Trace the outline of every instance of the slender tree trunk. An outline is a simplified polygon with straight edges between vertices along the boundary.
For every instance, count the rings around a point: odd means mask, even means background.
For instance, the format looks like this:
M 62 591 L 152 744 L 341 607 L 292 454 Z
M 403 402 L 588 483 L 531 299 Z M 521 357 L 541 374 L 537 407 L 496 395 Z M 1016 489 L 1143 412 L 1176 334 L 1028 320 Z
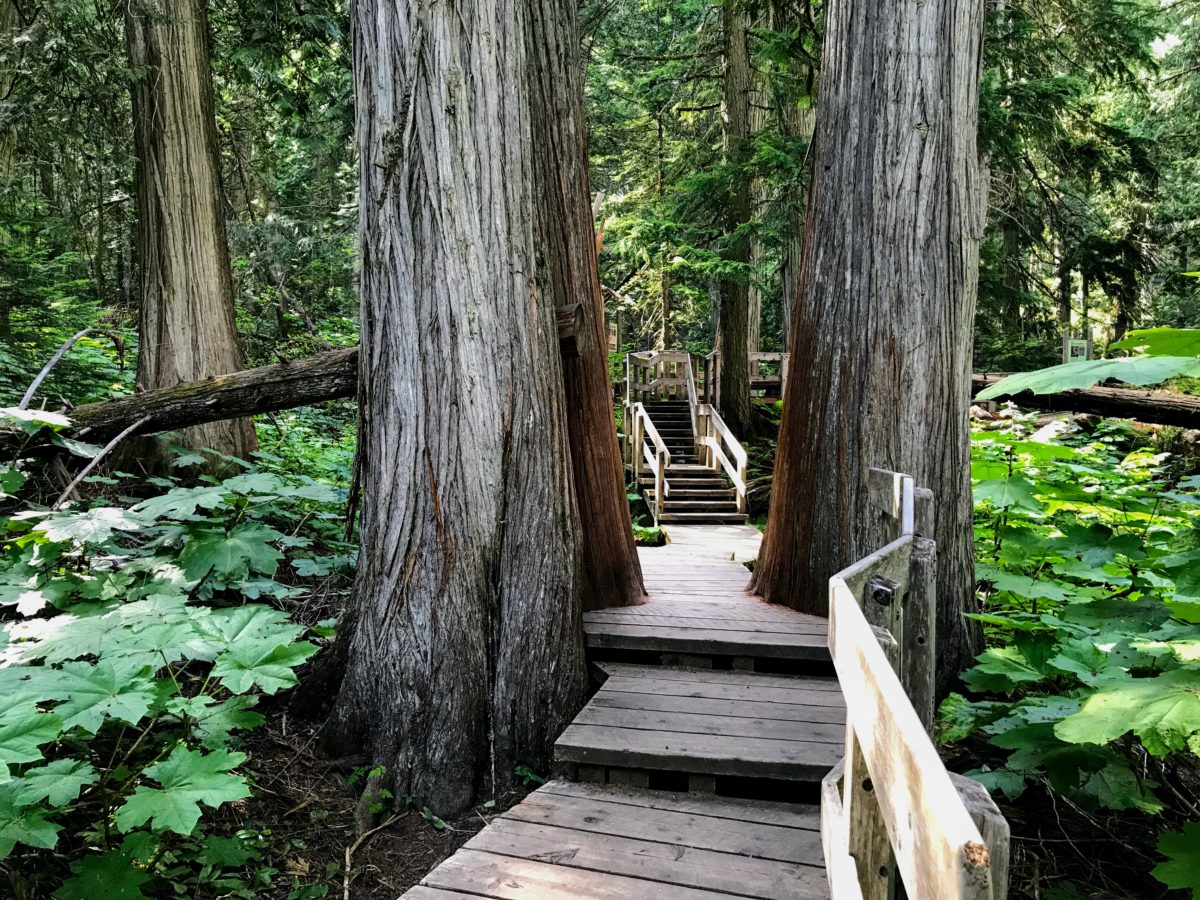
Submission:
M 1057 314 L 1059 323 L 1065 333 L 1070 331 L 1072 316 L 1072 287 L 1073 283 L 1072 268 L 1068 262 L 1064 261 L 1059 267 L 1058 271 L 1059 287 L 1059 296 Z
M 567 420 L 576 498 L 583 531 L 583 610 L 639 604 L 646 596 L 633 533 L 613 412 L 604 306 L 600 284 L 589 185 L 582 69 L 578 64 L 576 6 L 563 0 L 534 0 L 531 5 L 533 39 L 530 44 L 533 134 L 537 136 L 533 176 L 539 205 L 535 239 L 544 263 L 545 285 L 541 295 L 557 307 L 579 303 L 583 314 L 577 338 L 578 355 L 563 360 Z
M 144 391 L 238 371 L 245 366 L 235 326 L 231 271 L 222 208 L 205 0 L 131 0 L 127 8 L 126 33 L 130 62 L 137 76 L 133 88 L 134 139 L 137 156 L 136 188 L 138 208 L 139 301 L 141 306 L 138 384 Z M 244 457 L 258 447 L 251 419 L 237 419 L 186 429 L 181 438 L 186 445 Z
M 361 0 L 354 5 L 353 37 L 360 167 L 362 340 L 360 389 L 363 498 L 359 573 L 337 651 L 346 671 L 326 736 L 329 750 L 367 754 L 397 798 L 409 795 L 443 813 L 465 809 L 482 793 L 507 787 L 518 763 L 544 767 L 556 736 L 579 708 L 585 687 L 581 625 L 581 533 L 573 491 L 554 302 L 568 280 L 554 269 L 591 237 L 576 214 L 570 222 L 546 220 L 561 204 L 544 196 L 558 190 L 559 169 L 538 126 L 554 116 L 543 90 L 568 73 L 541 68 L 574 64 L 573 10 L 561 0 L 487 0 L 471 5 Z
M 1003 267 L 1002 274 L 1008 302 L 1007 313 L 1010 325 L 1023 335 L 1024 333 L 1022 304 L 1024 296 L 1029 291 L 1024 265 L 1024 249 L 1019 228 L 1015 222 L 1009 220 L 1003 225 L 1002 234 Z
M 979 643 L 979 631 L 962 613 L 974 607 L 968 421 L 972 325 L 977 286 L 978 250 L 985 214 L 985 184 L 977 163 L 976 136 L 983 0 L 934 0 L 918 5 L 876 0 L 834 0 L 828 6 L 813 185 L 792 348 L 791 366 L 775 468 L 772 507 L 753 586 L 768 599 L 818 614 L 827 613 L 828 579 L 839 569 L 884 544 L 883 522 L 866 504 L 866 472 L 872 465 L 907 472 L 935 493 L 939 607 L 937 640 L 943 689 L 971 657 Z
M 13 88 L 20 52 L 14 39 L 17 35 L 17 30 L 21 23 L 18 9 L 14 0 L 0 0 L 0 101 L 9 100 Z M 0 188 L 13 176 L 15 169 L 15 136 L 11 127 L 0 127 Z
M 726 227 L 728 246 L 725 257 L 729 262 L 747 265 L 750 261 L 750 242 L 748 236 L 736 233 L 751 219 L 751 185 L 745 170 L 749 154 L 749 102 L 751 87 L 751 70 L 749 54 L 749 19 L 744 0 L 727 0 L 722 7 L 725 48 L 724 95 L 723 99 L 725 156 L 732 173 Z M 751 429 L 750 377 L 748 351 L 749 287 L 745 276 L 733 276 L 722 280 L 717 350 L 720 354 L 721 414 L 736 436 L 747 437 Z

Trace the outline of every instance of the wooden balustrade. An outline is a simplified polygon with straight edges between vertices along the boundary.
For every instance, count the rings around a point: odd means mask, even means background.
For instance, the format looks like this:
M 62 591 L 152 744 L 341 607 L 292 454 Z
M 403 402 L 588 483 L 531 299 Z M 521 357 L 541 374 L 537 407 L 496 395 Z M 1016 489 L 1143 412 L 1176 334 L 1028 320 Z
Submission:
M 925 900 L 1004 900 L 1007 893 L 1009 827 L 985 789 L 976 782 L 946 771 L 929 736 L 933 720 L 935 579 L 936 545 L 924 535 L 932 534 L 933 495 L 915 486 L 910 476 L 872 469 L 866 483 L 871 507 L 899 532 L 893 541 L 834 576 L 830 582 L 829 645 L 847 706 L 846 754 L 822 784 L 822 836 L 832 897 L 888 900 L 901 882 L 908 896 Z
M 713 405 L 705 403 L 699 405 L 697 418 L 699 422 L 697 443 L 703 450 L 702 463 L 714 471 L 723 470 L 735 487 L 737 498 L 737 511 L 744 514 L 747 510 L 748 478 L 748 453 L 732 433 Z
M 629 407 L 632 420 L 630 462 L 636 479 L 645 464 L 654 473 L 655 487 L 655 497 L 651 511 L 657 524 L 662 514 L 665 500 L 670 494 L 670 488 L 667 472 L 671 459 L 671 454 L 650 418 L 643 403 L 638 402 Z

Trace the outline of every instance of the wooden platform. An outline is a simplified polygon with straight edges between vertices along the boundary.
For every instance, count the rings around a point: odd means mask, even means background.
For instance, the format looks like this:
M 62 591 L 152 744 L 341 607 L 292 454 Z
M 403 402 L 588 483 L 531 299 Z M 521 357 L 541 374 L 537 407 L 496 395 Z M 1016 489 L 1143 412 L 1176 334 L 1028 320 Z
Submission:
M 835 679 L 772 676 L 749 672 L 667 669 L 658 667 L 603 664 L 610 677 L 555 744 L 555 761 L 580 765 L 788 781 L 818 781 L 841 759 L 845 728 L 844 701 Z
M 696 900 L 734 897 L 813 900 L 829 896 L 823 869 L 818 810 L 814 807 L 642 790 L 551 782 L 499 817 L 404 896 L 413 900 L 461 897 L 510 898 L 626 900 L 649 898 Z
M 647 651 L 708 656 L 802 660 L 828 660 L 826 620 L 766 603 L 746 593 L 751 574 L 743 563 L 756 557 L 761 534 L 747 525 L 670 526 L 666 529 L 670 542 L 665 547 L 639 549 L 639 554 L 650 602 L 640 606 L 586 613 L 583 621 L 589 649 Z
M 552 781 L 499 817 L 404 896 L 413 900 L 445 900 L 456 897 L 619 900 L 729 898 L 829 898 L 816 806 L 734 798 L 730 794 L 806 799 L 843 754 L 845 710 L 841 692 L 834 678 L 749 670 L 799 659 L 809 669 L 828 660 L 826 621 L 762 602 L 746 593 L 750 572 L 742 563 L 758 554 L 759 532 L 744 525 L 669 525 L 669 545 L 639 551 L 651 601 L 642 606 L 586 614 L 585 629 L 593 669 L 605 682 L 560 738 L 554 751 L 558 770 L 577 781 Z M 637 656 L 637 663 L 612 659 L 613 653 Z M 673 791 L 646 790 L 661 783 Z

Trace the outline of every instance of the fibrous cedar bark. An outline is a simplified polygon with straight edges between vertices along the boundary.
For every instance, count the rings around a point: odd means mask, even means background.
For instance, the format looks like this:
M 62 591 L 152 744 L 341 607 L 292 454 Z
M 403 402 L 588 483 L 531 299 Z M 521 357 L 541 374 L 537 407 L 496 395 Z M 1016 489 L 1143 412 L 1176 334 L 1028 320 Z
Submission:
M 234 372 L 245 368 L 235 325 L 231 273 L 222 208 L 220 174 L 213 103 L 206 0 L 131 0 L 126 8 L 126 35 L 129 58 L 134 71 L 133 104 L 137 194 L 140 316 L 137 379 L 139 389 L 150 390 Z M 180 438 L 186 446 L 210 448 L 233 456 L 245 456 L 258 447 L 250 419 L 229 419 L 187 429 Z
M 943 686 L 970 660 L 979 632 L 962 614 L 974 607 L 968 418 L 972 326 L 985 192 L 977 157 L 976 136 L 983 0 L 930 0 L 922 4 L 898 4 L 884 0 L 834 0 L 828 6 L 811 197 L 787 391 L 777 453 L 770 516 L 753 586 L 769 600 L 823 615 L 827 610 L 828 579 L 839 569 L 884 544 L 884 523 L 866 506 L 866 472 L 872 465 L 909 473 L 935 494 L 939 608 L 937 638 Z
M 746 167 L 749 161 L 751 69 L 749 46 L 749 17 L 745 0 L 726 0 L 722 7 L 725 48 L 723 95 L 725 158 L 730 180 L 726 226 L 727 248 L 723 256 L 731 263 L 747 268 L 750 261 L 750 241 L 745 229 L 751 218 L 751 183 Z M 748 438 L 751 426 L 749 339 L 749 284 L 744 272 L 722 278 L 716 346 L 720 356 L 720 413 L 736 436 Z
M 442 813 L 463 810 L 479 795 L 509 785 L 516 765 L 545 766 L 553 741 L 581 704 L 585 685 L 580 615 L 581 535 L 573 491 L 554 304 L 557 238 L 546 201 L 549 147 L 534 127 L 548 118 L 541 80 L 565 75 L 537 69 L 571 59 L 538 45 L 573 48 L 570 5 L 552 0 L 482 0 L 473 4 L 358 0 L 352 16 L 360 172 L 362 341 L 360 363 L 362 498 L 358 575 L 337 648 L 346 670 L 326 734 L 330 751 L 367 755 L 397 797 L 409 795 Z
M 538 207 L 536 240 L 544 265 L 543 299 L 557 307 L 579 304 L 580 313 L 576 339 L 577 354 L 563 360 L 567 421 L 576 498 L 583 531 L 583 610 L 639 604 L 646 596 L 633 533 L 613 412 L 604 315 L 589 187 L 582 71 L 577 61 L 575 5 L 555 0 L 530 4 L 535 39 L 531 43 L 532 128 L 539 145 L 534 157 Z

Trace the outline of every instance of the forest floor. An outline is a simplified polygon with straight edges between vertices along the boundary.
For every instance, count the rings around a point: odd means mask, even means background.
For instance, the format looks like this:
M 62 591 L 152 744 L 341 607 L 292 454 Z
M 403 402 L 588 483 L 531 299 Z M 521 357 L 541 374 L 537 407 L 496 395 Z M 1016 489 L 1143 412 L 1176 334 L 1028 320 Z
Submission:
M 259 891 L 260 900 L 307 900 L 320 897 L 359 900 L 395 900 L 488 824 L 481 810 L 444 822 L 442 828 L 413 808 L 400 811 L 391 824 L 372 834 L 352 852 L 350 888 L 345 883 L 345 853 L 357 840 L 355 814 L 358 792 L 351 783 L 353 768 L 322 756 L 316 751 L 320 722 L 295 718 L 281 702 L 278 709 L 265 710 L 268 722 L 247 741 L 248 767 L 254 774 L 255 792 L 238 812 L 243 824 L 260 829 L 266 840 L 262 861 L 278 871 L 264 873 L 274 884 Z M 489 817 L 522 800 L 525 790 L 507 796 L 486 812 Z

